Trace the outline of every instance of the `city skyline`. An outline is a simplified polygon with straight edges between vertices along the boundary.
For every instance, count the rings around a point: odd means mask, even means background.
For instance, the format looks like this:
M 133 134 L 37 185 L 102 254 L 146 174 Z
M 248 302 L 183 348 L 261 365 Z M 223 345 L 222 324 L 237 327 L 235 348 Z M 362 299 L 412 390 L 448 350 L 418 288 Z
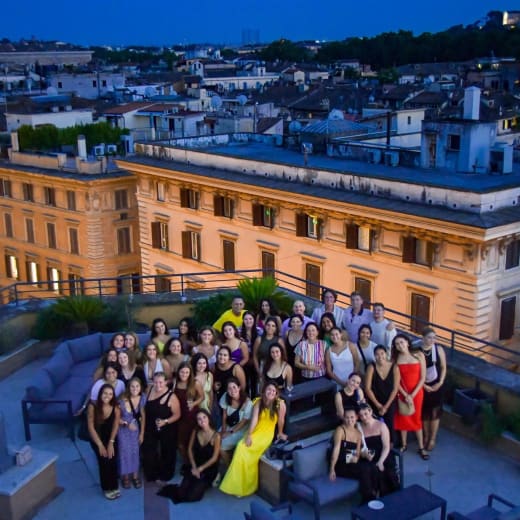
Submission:
M 225 0 L 218 3 L 207 0 L 200 0 L 195 8 L 188 4 L 173 5 L 165 0 L 159 0 L 145 7 L 134 0 L 110 3 L 93 0 L 83 9 L 71 9 L 69 3 L 62 0 L 52 0 L 45 3 L 29 0 L 24 3 L 10 3 L 4 6 L 2 28 L 0 37 L 14 40 L 34 38 L 42 40 L 56 40 L 83 45 L 167 45 L 206 42 L 225 44 L 240 44 L 243 30 L 258 31 L 260 41 L 269 42 L 282 37 L 294 40 L 340 40 L 350 36 L 373 36 L 383 32 L 410 30 L 416 34 L 441 31 L 458 24 L 468 25 L 482 18 L 491 10 L 507 10 L 514 7 L 510 1 L 482 1 L 460 0 L 456 2 L 437 0 L 433 14 L 431 7 L 415 1 L 403 0 L 393 3 L 373 0 L 353 5 L 335 0 L 322 0 L 319 5 L 312 0 L 299 0 L 297 9 L 290 3 L 281 4 L 273 0 L 251 0 L 245 1 Z

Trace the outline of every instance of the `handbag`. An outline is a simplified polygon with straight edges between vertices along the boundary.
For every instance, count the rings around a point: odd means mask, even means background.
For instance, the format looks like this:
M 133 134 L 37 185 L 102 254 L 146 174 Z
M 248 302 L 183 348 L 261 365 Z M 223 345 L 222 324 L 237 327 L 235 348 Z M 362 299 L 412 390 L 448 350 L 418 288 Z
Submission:
M 398 411 L 400 415 L 405 416 L 409 416 L 414 414 L 415 412 L 415 405 L 413 401 L 413 399 L 410 403 L 402 398 L 403 397 L 399 395 L 397 401 L 398 399 Z M 403 384 L 402 382 L 401 385 L 406 392 L 406 389 Z

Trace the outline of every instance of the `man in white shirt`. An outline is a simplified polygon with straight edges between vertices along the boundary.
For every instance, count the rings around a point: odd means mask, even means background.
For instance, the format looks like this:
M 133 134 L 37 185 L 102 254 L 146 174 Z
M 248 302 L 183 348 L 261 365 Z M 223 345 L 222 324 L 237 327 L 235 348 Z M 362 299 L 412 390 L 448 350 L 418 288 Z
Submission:
M 305 303 L 301 300 L 295 300 L 293 304 L 293 309 L 292 307 L 293 315 L 296 314 L 303 316 L 303 324 L 302 329 L 309 323 L 314 321 L 305 315 Z M 282 326 L 281 335 L 284 340 L 289 328 L 289 324 L 290 318 L 283 321 Z
M 361 325 L 370 323 L 373 319 L 372 311 L 363 307 L 363 299 L 360 293 L 356 291 L 351 293 L 351 306 L 344 311 L 344 315 L 342 327 L 347 331 L 348 336 L 348 340 L 356 344 L 358 340 L 358 332 Z
M 384 346 L 390 353 L 393 338 L 396 336 L 397 332 L 394 323 L 384 317 L 385 308 L 382 303 L 375 303 L 373 306 L 373 319 L 369 324 L 372 330 L 371 341 Z
M 322 305 L 314 309 L 311 319 L 319 325 L 322 315 L 326 312 L 332 313 L 334 315 L 335 323 L 340 328 L 344 318 L 344 310 L 336 304 L 337 296 L 333 290 L 329 289 L 324 289 L 322 296 Z

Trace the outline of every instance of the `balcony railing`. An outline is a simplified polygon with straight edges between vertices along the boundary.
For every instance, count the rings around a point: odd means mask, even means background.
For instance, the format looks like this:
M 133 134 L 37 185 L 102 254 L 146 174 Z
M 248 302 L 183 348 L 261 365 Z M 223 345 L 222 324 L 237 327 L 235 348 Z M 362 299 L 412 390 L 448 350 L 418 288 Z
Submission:
M 302 297 L 316 301 L 311 295 L 319 295 L 324 287 L 309 280 L 297 277 L 279 270 L 265 271 L 256 269 L 229 272 L 199 272 L 145 276 L 126 276 L 107 278 L 84 278 L 70 280 L 44 281 L 38 283 L 18 282 L 0 289 L 0 304 L 18 307 L 36 299 L 53 299 L 67 295 L 88 295 L 102 298 L 125 295 L 132 299 L 142 295 L 156 295 L 159 299 L 161 294 L 179 297 L 181 301 L 210 292 L 236 289 L 237 282 L 243 279 L 270 275 L 274 277 L 281 288 L 291 292 L 295 298 Z M 398 329 L 416 336 L 418 330 L 427 325 L 434 327 L 439 341 L 453 352 L 457 350 L 483 359 L 492 364 L 513 370 L 520 366 L 520 352 L 446 327 L 396 310 L 386 308 L 385 315 L 394 322 Z M 349 306 L 350 294 L 335 290 L 338 296 L 338 305 Z

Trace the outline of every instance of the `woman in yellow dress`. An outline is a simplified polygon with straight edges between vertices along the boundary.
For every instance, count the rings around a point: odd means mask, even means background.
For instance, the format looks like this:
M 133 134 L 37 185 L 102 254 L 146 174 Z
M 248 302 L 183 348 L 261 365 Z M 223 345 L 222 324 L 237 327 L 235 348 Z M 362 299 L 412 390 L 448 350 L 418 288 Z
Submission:
M 261 397 L 255 399 L 252 416 L 248 430 L 245 436 L 238 444 L 235 450 L 232 461 L 219 489 L 225 493 L 241 497 L 253 494 L 258 490 L 258 465 L 260 457 L 271 444 L 273 440 L 275 428 L 277 425 L 277 440 L 286 440 L 288 436 L 283 433 L 285 419 L 286 407 L 284 401 L 278 397 L 278 389 L 274 383 L 267 383 L 263 389 Z

